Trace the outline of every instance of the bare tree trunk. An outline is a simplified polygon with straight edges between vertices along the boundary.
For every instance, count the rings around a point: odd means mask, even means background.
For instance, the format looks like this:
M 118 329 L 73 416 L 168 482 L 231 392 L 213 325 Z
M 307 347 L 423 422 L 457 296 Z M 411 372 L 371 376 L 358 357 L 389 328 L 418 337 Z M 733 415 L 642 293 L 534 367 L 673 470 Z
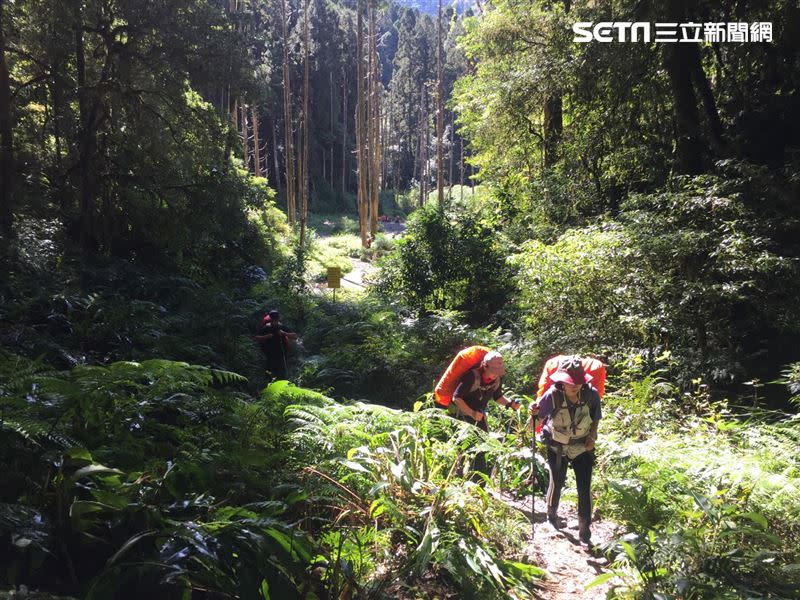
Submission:
M 425 123 L 427 119 L 425 108 L 425 85 L 421 83 L 420 100 L 420 112 L 418 138 L 419 181 L 420 189 L 419 206 L 423 207 L 425 203 L 425 140 Z
M 309 57 L 310 47 L 308 15 L 309 0 L 305 0 L 304 5 L 304 92 L 303 115 L 303 148 L 302 165 L 301 194 L 300 235 L 300 246 L 303 247 L 305 239 L 305 234 L 307 219 L 309 187 L 309 123 L 310 119 L 309 108 Z
M 679 44 L 664 44 L 663 53 L 663 60 L 671 85 L 675 118 L 676 140 L 675 139 L 677 169 L 683 174 L 699 174 L 704 170 L 703 158 L 707 148 L 701 130 L 696 96 L 692 83 L 692 73 L 694 64 L 699 58 L 693 43 Z M 674 0 L 666 5 L 668 18 L 683 22 L 688 12 L 688 0 Z
M 343 77 L 342 89 L 343 101 L 342 119 L 343 123 L 342 152 L 342 176 L 341 180 L 342 196 L 344 200 L 347 188 L 347 178 L 349 158 L 349 153 L 347 148 L 348 124 L 347 99 L 348 99 L 346 69 L 343 65 L 342 71 Z
M 92 158 L 95 153 L 96 143 L 92 111 L 90 107 L 86 78 L 85 47 L 84 48 L 82 5 L 81 0 L 74 0 L 74 30 L 78 103 L 79 107 L 80 136 L 78 162 L 78 171 L 80 175 L 80 218 L 79 237 L 81 246 L 85 249 L 90 249 L 93 243 L 93 238 L 94 184 L 92 174 Z
M 425 91 L 425 85 L 423 82 L 420 103 L 420 110 L 422 114 L 419 121 L 419 204 L 422 208 L 428 199 L 428 104 Z
M 444 206 L 443 179 L 443 98 L 442 55 L 443 51 L 442 42 L 442 1 L 438 0 L 438 7 L 437 30 L 437 83 L 436 108 L 437 164 L 437 199 L 439 206 Z
M 254 106 L 251 110 L 251 120 L 253 132 L 254 168 L 254 172 L 255 176 L 260 177 L 262 176 L 260 139 L 259 134 L 259 122 L 256 108 Z
M 380 122 L 379 89 L 379 66 L 377 52 L 377 30 L 375 13 L 378 11 L 374 0 L 368 0 L 368 10 L 369 22 L 368 26 L 369 58 L 369 121 L 370 125 L 369 140 L 370 180 L 370 233 L 373 239 L 377 236 L 378 220 L 380 177 Z
M 293 125 L 291 99 L 291 83 L 289 69 L 288 46 L 288 27 L 287 0 L 282 0 L 281 5 L 283 37 L 283 82 L 285 137 L 286 196 L 287 200 L 287 214 L 289 223 L 292 227 L 295 223 L 295 212 L 296 208 L 295 195 L 295 174 L 294 170 Z
M 9 70 L 5 59 L 4 0 L 0 0 L 0 231 L 7 233 L 11 232 L 13 221 L 13 214 L 12 197 L 15 181 L 14 175 L 13 132 L 11 109 L 11 95 Z
M 425 144 L 422 148 L 423 154 L 425 158 L 425 202 L 427 202 L 431 192 L 431 159 L 430 155 L 431 143 L 431 127 L 430 118 L 428 115 L 428 100 L 425 103 Z
M 664 63 L 671 83 L 676 123 L 676 144 L 677 168 L 681 173 L 690 174 L 700 174 L 703 170 L 703 154 L 705 147 L 701 136 L 697 101 L 691 81 L 688 44 L 664 44 Z
M 448 200 L 452 200 L 453 174 L 453 165 L 454 163 L 453 158 L 454 146 L 454 132 L 455 126 L 454 122 L 455 116 L 451 120 L 450 140 L 449 147 L 449 162 L 448 185 Z
M 362 8 L 363 0 L 357 0 L 356 4 L 357 14 L 357 95 L 356 120 L 357 151 L 358 163 L 358 192 L 357 196 L 359 215 L 359 229 L 363 248 L 368 246 L 368 219 L 367 206 L 368 200 L 367 179 L 369 167 L 366 151 L 366 125 L 365 121 L 366 97 L 364 81 L 365 75 L 363 49 L 363 25 Z
M 700 45 L 697 43 L 689 43 L 689 54 L 690 68 L 695 87 L 701 99 L 711 135 L 711 140 L 714 148 L 719 152 L 723 151 L 725 146 L 723 127 L 712 91 L 707 77 L 703 69 L 700 51 Z
M 248 107 L 243 101 L 240 105 L 239 115 L 240 117 L 240 136 L 242 140 L 243 148 L 243 158 L 245 170 L 249 172 L 250 154 L 248 115 Z
M 284 189 L 282 185 L 282 182 L 280 174 L 280 167 L 279 163 L 277 139 L 278 139 L 277 128 L 278 119 L 277 118 L 276 110 L 273 110 L 272 126 L 270 128 L 272 139 L 272 151 L 274 174 L 275 181 L 274 184 L 278 190 Z
M 329 73 L 329 87 L 330 109 L 330 146 L 329 150 L 330 170 L 330 179 L 329 184 L 333 190 L 334 184 L 334 108 L 334 98 L 333 75 L 333 69 Z
M 558 157 L 558 149 L 563 132 L 563 119 L 562 100 L 561 96 L 554 94 L 547 98 L 544 109 L 544 164 L 545 168 L 553 166 L 556 162 Z
M 463 201 L 464 187 L 464 142 L 463 137 L 460 137 L 460 200 Z

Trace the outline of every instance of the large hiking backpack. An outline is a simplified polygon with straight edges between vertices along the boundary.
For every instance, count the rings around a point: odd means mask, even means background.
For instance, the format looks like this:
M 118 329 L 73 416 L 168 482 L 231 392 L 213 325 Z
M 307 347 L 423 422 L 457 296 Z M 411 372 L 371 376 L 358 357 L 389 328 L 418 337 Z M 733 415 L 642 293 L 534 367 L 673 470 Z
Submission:
M 589 357 L 582 357 L 581 363 L 585 372 L 592 377 L 590 383 L 597 391 L 600 397 L 604 396 L 606 375 L 605 365 L 600 360 Z M 544 368 L 540 377 L 537 395 L 537 399 L 541 398 L 553 384 L 551 377 L 558 369 L 560 363 L 568 355 L 559 355 L 549 359 L 545 364 Z
M 600 397 L 604 396 L 606 375 L 605 365 L 600 360 L 589 357 L 582 357 L 581 364 L 585 372 L 591 376 L 590 384 L 596 389 Z M 546 362 L 540 377 L 537 395 L 537 400 L 541 398 L 550 388 L 554 383 L 550 377 L 557 371 L 562 360 L 569 355 L 559 355 L 551 358 Z M 537 420 L 536 432 L 541 432 L 543 425 L 543 421 Z M 565 401 L 562 393 L 562 402 Z
M 265 327 L 270 325 L 272 321 L 269 312 L 273 311 L 269 311 L 262 319 L 261 327 Z M 292 342 L 291 338 L 289 338 L 285 332 L 281 331 L 279 333 L 283 339 L 286 347 L 290 346 Z
M 471 346 L 459 352 L 450 364 L 440 379 L 435 388 L 434 394 L 435 402 L 446 408 L 451 403 L 453 394 L 455 391 L 462 376 L 472 369 L 479 365 L 487 353 L 491 351 L 489 348 L 482 346 Z

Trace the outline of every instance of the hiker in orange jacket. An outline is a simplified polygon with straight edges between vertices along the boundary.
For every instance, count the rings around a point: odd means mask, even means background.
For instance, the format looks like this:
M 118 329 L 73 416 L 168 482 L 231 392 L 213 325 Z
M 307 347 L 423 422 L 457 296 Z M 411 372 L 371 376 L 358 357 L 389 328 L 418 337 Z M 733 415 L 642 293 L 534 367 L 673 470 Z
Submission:
M 543 372 L 542 379 L 548 378 L 553 384 L 530 408 L 532 420 L 538 416 L 543 423 L 542 435 L 547 447 L 547 460 L 549 475 L 549 482 L 547 494 L 547 521 L 555 529 L 561 527 L 556 516 L 568 466 L 572 466 L 575 476 L 578 495 L 579 538 L 584 544 L 591 545 L 591 533 L 590 529 L 592 512 L 591 491 L 591 479 L 595 460 L 594 451 L 601 411 L 600 393 L 590 383 L 593 379 L 591 374 L 587 373 L 580 358 L 575 356 L 561 356 L 557 370 L 551 373 Z

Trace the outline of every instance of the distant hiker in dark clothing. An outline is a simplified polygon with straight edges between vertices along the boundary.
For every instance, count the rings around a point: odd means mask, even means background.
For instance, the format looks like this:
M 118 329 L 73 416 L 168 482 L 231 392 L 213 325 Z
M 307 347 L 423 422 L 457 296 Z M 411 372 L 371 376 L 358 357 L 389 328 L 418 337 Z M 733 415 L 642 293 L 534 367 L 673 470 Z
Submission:
M 530 410 L 532 417 L 539 417 L 543 423 L 542 436 L 547 446 L 547 463 L 550 477 L 547 495 L 547 521 L 553 528 L 558 529 L 557 512 L 568 466 L 572 465 L 575 475 L 578 498 L 579 535 L 581 542 L 590 545 L 591 533 L 590 529 L 592 512 L 591 481 L 595 458 L 594 451 L 601 411 L 601 402 L 597 389 L 588 383 L 593 377 L 583 369 L 580 357 L 563 356 L 557 371 L 549 376 L 554 384 Z
M 485 414 L 489 401 L 493 400 L 504 406 L 509 406 L 515 410 L 519 409 L 519 403 L 508 400 L 504 397 L 502 387 L 502 379 L 505 374 L 505 370 L 502 357 L 498 352 L 493 351 L 486 354 L 478 366 L 468 371 L 461 377 L 452 397 L 452 402 L 449 406 L 455 417 L 466 422 L 471 423 L 483 430 L 489 432 Z M 488 475 L 485 453 L 480 452 L 475 459 L 474 470 Z
M 297 334 L 280 322 L 280 316 L 278 310 L 271 310 L 263 320 L 255 337 L 256 342 L 258 343 L 265 358 L 265 370 L 275 379 L 280 380 L 287 379 L 288 375 L 287 361 L 286 357 L 289 340 L 297 340 Z

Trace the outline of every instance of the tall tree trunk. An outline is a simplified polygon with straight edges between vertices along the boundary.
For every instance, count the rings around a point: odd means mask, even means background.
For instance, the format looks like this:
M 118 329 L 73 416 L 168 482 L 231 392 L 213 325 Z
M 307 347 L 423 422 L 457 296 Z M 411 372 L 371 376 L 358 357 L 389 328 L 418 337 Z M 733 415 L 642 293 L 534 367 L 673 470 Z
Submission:
M 425 188 L 424 199 L 426 203 L 430 194 L 431 174 L 431 169 L 429 152 L 430 150 L 430 142 L 431 126 L 428 111 L 429 107 L 426 101 L 425 106 L 425 117 L 424 121 L 425 141 L 423 148 L 425 172 Z
M 243 101 L 240 105 L 239 117 L 240 115 L 240 136 L 242 140 L 243 148 L 243 155 L 244 169 L 249 172 L 250 156 L 251 156 L 249 138 L 248 113 L 248 107 Z
M 282 184 L 282 179 L 280 174 L 280 170 L 277 141 L 278 137 L 277 131 L 278 125 L 277 110 L 273 102 L 272 121 L 272 125 L 270 128 L 272 140 L 272 151 L 274 175 L 274 184 L 278 190 L 285 189 Z
M 291 99 L 291 83 L 289 69 L 288 46 L 289 42 L 288 37 L 287 12 L 287 0 L 281 0 L 282 27 L 283 37 L 283 85 L 284 107 L 285 153 L 287 213 L 288 221 L 292 227 L 295 223 L 295 211 L 296 207 L 295 198 L 295 174 L 294 170 L 293 125 Z
M 454 122 L 455 116 L 451 120 L 450 140 L 449 147 L 449 162 L 448 185 L 448 200 L 452 200 L 453 175 L 453 171 L 454 159 L 453 155 L 454 147 L 454 131 L 455 127 Z
M 463 202 L 464 186 L 464 141 L 463 137 L 460 137 L 460 198 Z
M 347 99 L 348 99 L 347 78 L 346 68 L 342 66 L 342 86 L 343 104 L 342 117 L 343 125 L 342 148 L 342 175 L 341 179 L 342 199 L 344 199 L 347 188 L 347 178 L 349 158 L 349 153 L 347 148 L 348 124 Z
M 330 110 L 330 143 L 329 152 L 330 170 L 330 179 L 329 184 L 332 190 L 334 187 L 334 145 L 335 147 L 334 138 L 334 88 L 333 69 L 331 69 L 329 73 L 329 88 Z
M 554 165 L 558 161 L 559 148 L 563 133 L 563 114 L 562 97 L 560 93 L 552 93 L 546 98 L 544 106 L 544 139 L 543 143 L 544 157 L 544 167 L 548 168 Z M 565 13 L 569 13 L 571 6 L 571 0 L 565 0 L 563 2 Z
M 80 139 L 77 165 L 80 178 L 80 208 L 79 239 L 81 246 L 85 249 L 90 249 L 94 246 L 93 233 L 93 220 L 95 191 L 92 173 L 92 161 L 96 147 L 96 138 L 93 118 L 86 78 L 85 50 L 83 32 L 82 0 L 74 0 L 74 31 L 78 103 L 79 107 Z
M 560 95 L 550 95 L 545 103 L 544 112 L 544 164 L 545 168 L 549 168 L 555 164 L 558 158 L 558 148 L 562 137 L 563 129 L 563 120 L 562 99 Z
M 13 215 L 12 196 L 15 182 L 14 174 L 13 135 L 10 78 L 5 55 L 4 0 L 0 0 L 0 229 L 4 233 L 10 234 L 13 222 Z
M 255 176 L 260 177 L 262 176 L 261 153 L 259 131 L 259 122 L 256 107 L 251 107 L 251 122 L 253 131 L 254 171 Z
M 442 40 L 442 1 L 438 0 L 437 37 L 437 78 L 436 111 L 437 161 L 437 198 L 439 206 L 444 206 L 444 190 L 443 143 L 443 121 L 444 117 L 443 110 L 443 87 L 442 64 L 443 45 Z
M 663 60 L 671 85 L 675 115 L 676 145 L 676 167 L 679 172 L 687 174 L 700 174 L 704 168 L 704 156 L 707 149 L 702 135 L 696 96 L 692 84 L 693 66 L 700 60 L 694 43 L 663 44 Z M 669 21 L 684 22 L 688 13 L 688 0 L 673 0 L 665 5 L 666 16 Z
M 420 102 L 420 115 L 419 122 L 418 143 L 419 171 L 420 193 L 419 204 L 420 208 L 424 206 L 426 198 L 426 183 L 425 179 L 426 173 L 426 126 L 427 120 L 425 94 L 425 85 L 421 83 Z
M 380 181 L 380 132 L 379 79 L 379 65 L 377 53 L 377 35 L 376 16 L 377 8 L 374 0 L 368 0 L 368 9 L 369 23 L 368 27 L 369 55 L 369 122 L 370 126 L 369 139 L 370 183 L 370 233 L 373 240 L 377 237 Z
M 717 151 L 722 151 L 725 145 L 723 128 L 714 97 L 707 77 L 703 69 L 699 43 L 687 43 L 690 51 L 690 68 L 694 84 L 702 102 L 713 145 Z
M 366 125 L 365 112 L 367 108 L 367 102 L 365 85 L 363 17 L 363 0 L 357 0 L 356 6 L 357 10 L 357 94 L 356 123 L 358 169 L 358 192 L 357 196 L 359 216 L 359 229 L 363 248 L 368 246 L 368 181 L 369 163 L 367 159 L 366 142 Z
M 71 208 L 71 196 L 64 191 L 64 167 L 63 163 L 64 145 L 68 146 L 63 134 L 63 123 L 65 107 L 64 96 L 64 80 L 62 76 L 64 64 L 53 64 L 53 78 L 50 88 L 53 107 L 53 117 L 54 159 L 52 167 L 55 177 L 56 192 L 59 198 L 61 217 L 65 223 Z
M 303 135 L 302 175 L 301 183 L 300 246 L 303 247 L 305 240 L 305 234 L 307 219 L 309 187 L 309 123 L 310 119 L 309 106 L 309 97 L 310 93 L 309 86 L 309 59 L 310 45 L 308 15 L 309 0 L 305 0 L 304 5 L 304 70 Z
M 703 170 L 703 157 L 705 148 L 701 135 L 697 102 L 691 80 L 690 61 L 691 51 L 688 44 L 674 43 L 676 44 L 664 44 L 664 62 L 670 81 L 675 112 L 677 169 L 682 173 L 689 174 L 700 174 Z

